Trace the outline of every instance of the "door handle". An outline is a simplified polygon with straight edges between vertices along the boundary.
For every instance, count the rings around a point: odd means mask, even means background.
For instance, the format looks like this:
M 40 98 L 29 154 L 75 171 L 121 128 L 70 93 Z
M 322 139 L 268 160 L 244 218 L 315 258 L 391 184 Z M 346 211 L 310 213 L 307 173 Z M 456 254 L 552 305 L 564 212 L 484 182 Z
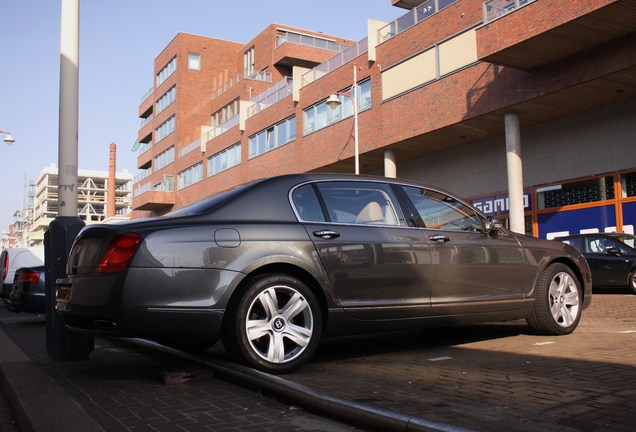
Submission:
M 315 231 L 313 232 L 314 236 L 326 239 L 331 239 L 340 237 L 340 233 L 336 231 L 330 230 L 318 230 L 320 231 Z
M 430 240 L 437 243 L 444 243 L 450 241 L 450 237 L 446 235 L 436 235 L 430 237 Z

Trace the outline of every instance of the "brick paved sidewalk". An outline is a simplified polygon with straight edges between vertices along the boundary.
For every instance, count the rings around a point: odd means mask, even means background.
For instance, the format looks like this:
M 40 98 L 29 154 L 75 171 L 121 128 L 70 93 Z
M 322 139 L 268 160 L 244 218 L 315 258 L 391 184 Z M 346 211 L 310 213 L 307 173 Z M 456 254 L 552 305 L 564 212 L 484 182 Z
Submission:
M 392 335 L 334 340 L 322 346 L 314 361 L 289 377 L 293 381 L 342 397 L 371 403 L 407 414 L 477 430 L 498 431 L 636 431 L 636 296 L 627 291 L 596 294 L 578 329 L 572 335 L 556 337 L 530 335 L 524 322 L 446 329 L 433 329 L 417 333 L 397 333 Z
M 636 429 L 636 296 L 622 292 L 597 294 L 575 334 L 559 337 L 529 335 L 524 323 L 520 322 L 329 340 L 322 344 L 314 360 L 285 379 L 337 397 L 368 404 L 428 420 L 474 430 L 501 431 L 607 431 L 626 432 Z M 218 379 L 193 383 L 166 386 L 153 381 L 144 372 L 149 365 L 171 361 L 163 355 L 134 350 L 101 339 L 89 362 L 53 363 L 43 349 L 43 328 L 41 324 L 4 326 L 5 330 L 38 365 L 70 394 L 80 407 L 108 431 L 211 430 L 227 431 L 357 430 L 341 423 L 333 423 Z M 218 358 L 218 353 L 208 352 L 201 356 L 201 360 Z
M 16 323 L 2 326 L 2 330 L 30 357 L 37 366 L 55 381 L 72 399 L 77 405 L 77 409 L 86 413 L 104 430 L 111 432 L 180 431 L 218 431 L 228 432 L 251 431 L 316 431 L 353 431 L 360 430 L 347 425 L 312 415 L 300 408 L 276 401 L 260 394 L 253 389 L 246 389 L 216 378 L 203 381 L 166 385 L 150 377 L 149 370 L 192 370 L 193 365 L 159 354 L 154 354 L 146 350 L 138 351 L 127 346 L 122 346 L 101 338 L 96 339 L 96 348 L 88 361 L 70 362 L 53 362 L 45 351 L 43 322 L 30 322 Z M 39 431 L 58 430 L 53 428 L 58 419 L 51 418 L 50 427 L 43 426 Z M 5 425 L 11 426 L 10 420 L 0 424 L 0 431 L 5 432 Z M 83 430 L 77 427 L 59 430 Z M 0 307 L 0 316 L 7 312 Z M 0 413 L 7 412 L 6 405 Z

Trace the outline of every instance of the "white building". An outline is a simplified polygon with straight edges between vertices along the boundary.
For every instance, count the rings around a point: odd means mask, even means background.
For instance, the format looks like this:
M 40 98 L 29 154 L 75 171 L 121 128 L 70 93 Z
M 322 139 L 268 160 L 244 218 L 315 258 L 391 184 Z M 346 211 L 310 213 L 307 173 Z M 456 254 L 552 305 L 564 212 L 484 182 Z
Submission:
M 50 222 L 58 215 L 58 169 L 55 165 L 42 169 L 35 183 L 35 192 L 33 200 L 32 218 L 28 235 L 23 244 L 30 247 L 43 245 L 44 234 Z M 87 225 L 106 221 L 108 213 L 108 193 L 109 171 L 104 171 L 78 169 L 78 215 Z M 126 219 L 131 211 L 131 188 L 132 174 L 126 171 L 116 173 L 114 219 Z

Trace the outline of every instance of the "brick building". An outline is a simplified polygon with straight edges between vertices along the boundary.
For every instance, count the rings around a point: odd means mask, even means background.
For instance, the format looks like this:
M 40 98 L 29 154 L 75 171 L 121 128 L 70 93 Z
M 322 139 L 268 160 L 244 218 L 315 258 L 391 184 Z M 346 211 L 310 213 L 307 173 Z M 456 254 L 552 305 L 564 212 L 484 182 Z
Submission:
M 561 233 L 595 230 L 633 231 L 636 221 L 636 29 L 636 2 L 629 0 L 571 0 L 563 3 L 547 0 L 391 0 L 406 13 L 391 23 L 369 19 L 367 37 L 358 42 L 273 23 L 246 44 L 180 33 L 155 60 L 155 85 L 140 106 L 138 173 L 134 181 L 133 206 L 139 216 L 164 213 L 253 179 L 291 172 L 320 171 L 354 172 L 355 120 L 357 116 L 360 173 L 403 177 L 434 184 L 467 198 L 486 213 L 509 219 L 515 230 L 549 238 Z M 333 110 L 325 101 L 336 92 L 341 104 Z M 353 102 L 355 96 L 358 114 L 354 115 Z

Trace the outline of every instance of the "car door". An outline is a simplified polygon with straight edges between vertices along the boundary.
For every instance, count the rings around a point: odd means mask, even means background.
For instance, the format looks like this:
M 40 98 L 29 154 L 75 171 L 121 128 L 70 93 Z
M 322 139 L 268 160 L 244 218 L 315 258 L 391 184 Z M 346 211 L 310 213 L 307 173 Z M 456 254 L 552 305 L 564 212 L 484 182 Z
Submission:
M 631 270 L 631 259 L 622 256 L 624 252 L 627 248 L 621 243 L 614 239 L 598 235 L 600 236 L 585 236 L 585 245 L 586 251 L 585 256 L 592 272 L 593 280 L 593 284 L 600 287 L 605 286 L 624 285 Z
M 479 214 L 470 207 L 445 193 L 411 186 L 402 186 L 416 212 L 418 225 L 428 238 L 430 244 L 432 273 L 431 290 L 431 315 L 454 315 L 484 313 L 501 309 L 501 303 L 508 303 L 510 310 L 521 308 L 524 289 L 524 264 L 522 247 L 513 235 L 504 230 L 498 231 L 492 235 L 484 231 L 485 221 Z
M 362 319 L 389 319 L 427 316 L 430 306 L 430 288 L 429 279 L 431 271 L 430 247 L 424 233 L 408 227 L 398 203 L 389 185 L 383 182 L 361 181 L 324 181 L 305 185 L 295 190 L 292 195 L 297 212 L 316 248 L 319 257 L 327 273 L 337 302 L 352 316 Z

